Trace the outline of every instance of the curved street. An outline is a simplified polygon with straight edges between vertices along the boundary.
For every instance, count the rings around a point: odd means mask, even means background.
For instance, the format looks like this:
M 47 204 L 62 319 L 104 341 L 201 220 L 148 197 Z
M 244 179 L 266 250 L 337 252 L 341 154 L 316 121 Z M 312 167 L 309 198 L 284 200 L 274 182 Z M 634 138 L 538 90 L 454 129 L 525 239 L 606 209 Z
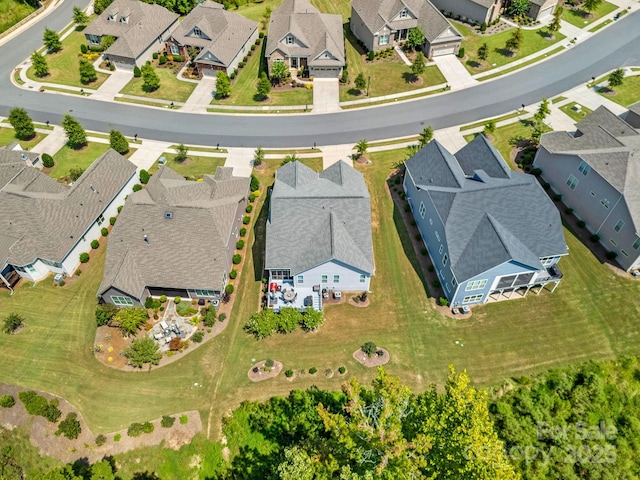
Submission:
M 370 141 L 416 134 L 428 124 L 438 129 L 475 121 L 514 110 L 522 104 L 532 104 L 544 97 L 550 98 L 617 67 L 640 64 L 640 29 L 633 27 L 640 24 L 640 10 L 629 14 L 590 38 L 573 46 L 563 53 L 533 66 L 463 90 L 415 100 L 326 114 L 256 115 L 228 114 L 193 114 L 121 103 L 102 101 L 70 95 L 43 93 L 21 89 L 13 85 L 10 77 L 14 66 L 22 63 L 33 51 L 42 45 L 42 34 L 45 27 L 60 30 L 71 20 L 73 6 L 86 7 L 87 1 L 67 0 L 35 24 L 0 47 L 3 60 L 0 69 L 0 115 L 6 116 L 12 107 L 25 107 L 35 121 L 59 123 L 63 114 L 69 112 L 89 130 L 107 131 L 114 126 L 127 135 L 137 134 L 142 138 L 173 141 L 188 144 L 217 144 L 233 147 L 295 147 L 352 143 L 364 138 Z

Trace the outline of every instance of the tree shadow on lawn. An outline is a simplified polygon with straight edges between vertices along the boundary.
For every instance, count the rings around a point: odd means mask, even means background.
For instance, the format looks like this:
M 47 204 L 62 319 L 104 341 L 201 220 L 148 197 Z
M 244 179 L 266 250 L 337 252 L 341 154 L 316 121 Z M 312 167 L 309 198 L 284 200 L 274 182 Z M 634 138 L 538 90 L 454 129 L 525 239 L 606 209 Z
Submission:
M 260 211 L 257 217 L 253 228 L 254 238 L 254 242 L 252 246 L 252 251 L 254 271 L 254 281 L 261 281 L 264 273 L 264 255 L 266 231 L 266 223 L 268 215 L 270 200 L 271 189 L 269 187 L 265 193 L 266 197 L 265 200 L 262 204 Z
M 478 68 L 481 66 L 480 62 L 479 62 L 475 60 L 467 60 L 466 63 L 466 65 L 472 68 Z
M 415 84 L 419 81 L 419 76 L 416 75 L 411 72 L 403 72 L 402 74 L 402 78 L 404 79 L 407 84 Z
M 516 54 L 517 53 L 513 51 L 506 48 L 495 48 L 494 51 L 502 56 L 506 57 L 507 58 L 513 58 Z

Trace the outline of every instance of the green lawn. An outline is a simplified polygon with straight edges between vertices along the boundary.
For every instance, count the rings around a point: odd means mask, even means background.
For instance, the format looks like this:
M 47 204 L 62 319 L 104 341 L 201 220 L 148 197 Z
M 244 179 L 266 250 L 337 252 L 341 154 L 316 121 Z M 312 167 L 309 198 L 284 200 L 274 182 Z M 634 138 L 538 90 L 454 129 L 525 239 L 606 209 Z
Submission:
M 593 111 L 586 107 L 575 102 L 572 102 L 567 104 L 560 107 L 560 110 L 570 117 L 576 122 L 578 122 L 585 118 L 589 114 Z M 577 111 L 573 108 L 577 105 L 579 105 L 580 109 L 581 110 Z
M 12 0 L 0 0 L 0 33 L 5 31 L 36 10 L 35 8 L 25 3 Z
M 604 0 L 593 12 L 589 13 L 580 9 L 571 10 L 565 7 L 563 15 L 563 20 L 564 20 L 579 28 L 583 28 L 589 25 L 618 8 L 617 6 Z
M 11 128 L 2 127 L 4 128 L 0 128 L 0 146 L 5 146 L 15 141 L 19 142 L 20 145 L 26 150 L 30 150 L 47 136 L 42 133 L 37 133 L 33 139 L 29 140 L 20 140 L 16 138 L 14 134 L 14 130 Z
M 53 178 L 62 178 L 67 176 L 71 168 L 80 168 L 85 170 L 101 155 L 109 149 L 109 144 L 97 143 L 89 142 L 87 146 L 79 150 L 75 150 L 65 146 L 56 153 L 52 155 L 54 159 L 55 164 L 49 175 Z
M 160 88 L 152 92 L 146 92 L 142 90 L 142 86 L 143 82 L 142 78 L 133 78 L 120 92 L 121 94 L 137 96 L 148 98 L 159 99 L 176 102 L 185 102 L 196 87 L 196 83 L 179 80 L 170 68 L 155 68 L 155 71 L 160 79 Z
M 166 160 L 166 165 L 180 175 L 195 179 L 201 178 L 205 174 L 214 174 L 218 166 L 224 166 L 225 158 L 189 155 L 188 159 L 183 162 L 176 162 L 175 159 L 176 155 L 174 154 L 166 153 L 162 155 Z M 154 173 L 159 167 L 157 160 L 149 170 L 150 173 Z
M 27 77 L 34 81 L 60 84 L 84 88 L 97 89 L 108 77 L 106 73 L 97 72 L 97 80 L 87 85 L 80 83 L 79 65 L 80 45 L 86 42 L 84 35 L 81 31 L 74 31 L 62 41 L 63 49 L 56 53 L 44 55 L 49 68 L 49 75 L 42 78 L 36 77 L 33 71 L 33 67 L 29 67 L 27 71 Z
M 614 88 L 613 93 L 606 88 L 596 89 L 598 93 L 606 98 L 615 102 L 625 107 L 637 102 L 640 101 L 640 75 L 635 75 L 631 76 L 625 77 L 622 85 Z
M 512 56 L 507 56 L 504 47 L 506 42 L 512 33 L 512 29 L 489 36 L 482 36 L 471 33 L 470 28 L 466 27 L 460 29 L 465 37 L 462 43 L 467 58 L 462 62 L 470 73 L 475 74 L 505 65 L 533 54 L 563 40 L 565 37 L 556 31 L 555 38 L 551 39 L 546 36 L 547 30 L 543 28 L 535 30 L 522 30 L 522 34 L 523 38 L 521 48 Z M 489 54 L 488 58 L 483 62 L 478 60 L 477 56 L 477 52 L 479 48 L 483 43 L 487 43 Z M 460 23 L 455 23 L 456 28 L 460 27 Z
M 247 2 L 236 9 L 232 7 L 231 11 L 236 12 L 256 22 L 260 22 L 265 12 L 265 10 L 268 6 L 273 11 L 281 4 L 283 0 L 263 0 L 258 2 L 252 3 Z

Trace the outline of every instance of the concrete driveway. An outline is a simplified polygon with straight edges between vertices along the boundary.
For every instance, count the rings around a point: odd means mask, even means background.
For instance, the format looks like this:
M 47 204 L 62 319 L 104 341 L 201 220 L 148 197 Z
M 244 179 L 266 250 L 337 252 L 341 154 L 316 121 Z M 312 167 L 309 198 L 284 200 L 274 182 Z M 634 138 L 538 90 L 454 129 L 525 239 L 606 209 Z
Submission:
M 133 77 L 133 73 L 134 72 L 122 69 L 117 69 L 111 73 L 107 79 L 96 92 L 91 95 L 91 98 L 106 101 L 112 101 L 116 96 Z
M 217 78 L 209 76 L 204 76 L 198 83 L 196 87 L 181 109 L 182 112 L 203 113 L 207 113 L 207 107 L 213 98 L 214 98 Z
M 337 78 L 315 78 L 313 81 L 313 113 L 331 113 L 340 111 L 339 100 L 339 83 Z

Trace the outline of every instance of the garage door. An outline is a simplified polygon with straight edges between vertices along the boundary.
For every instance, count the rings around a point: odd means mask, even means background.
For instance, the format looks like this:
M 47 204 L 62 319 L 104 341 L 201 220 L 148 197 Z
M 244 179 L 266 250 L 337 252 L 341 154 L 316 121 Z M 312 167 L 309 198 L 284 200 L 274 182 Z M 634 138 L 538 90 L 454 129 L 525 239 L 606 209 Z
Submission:
M 333 68 L 315 68 L 309 73 L 316 78 L 337 78 L 339 75 L 339 69 Z
M 554 7 L 553 5 L 549 7 L 548 7 L 541 11 L 537 19 L 537 20 L 541 20 L 547 18 L 552 15 L 553 9 L 554 11 Z
M 454 54 L 455 52 L 455 47 L 453 46 L 449 46 L 451 47 L 447 47 L 433 48 L 433 55 L 434 57 L 439 56 L 450 54 Z

